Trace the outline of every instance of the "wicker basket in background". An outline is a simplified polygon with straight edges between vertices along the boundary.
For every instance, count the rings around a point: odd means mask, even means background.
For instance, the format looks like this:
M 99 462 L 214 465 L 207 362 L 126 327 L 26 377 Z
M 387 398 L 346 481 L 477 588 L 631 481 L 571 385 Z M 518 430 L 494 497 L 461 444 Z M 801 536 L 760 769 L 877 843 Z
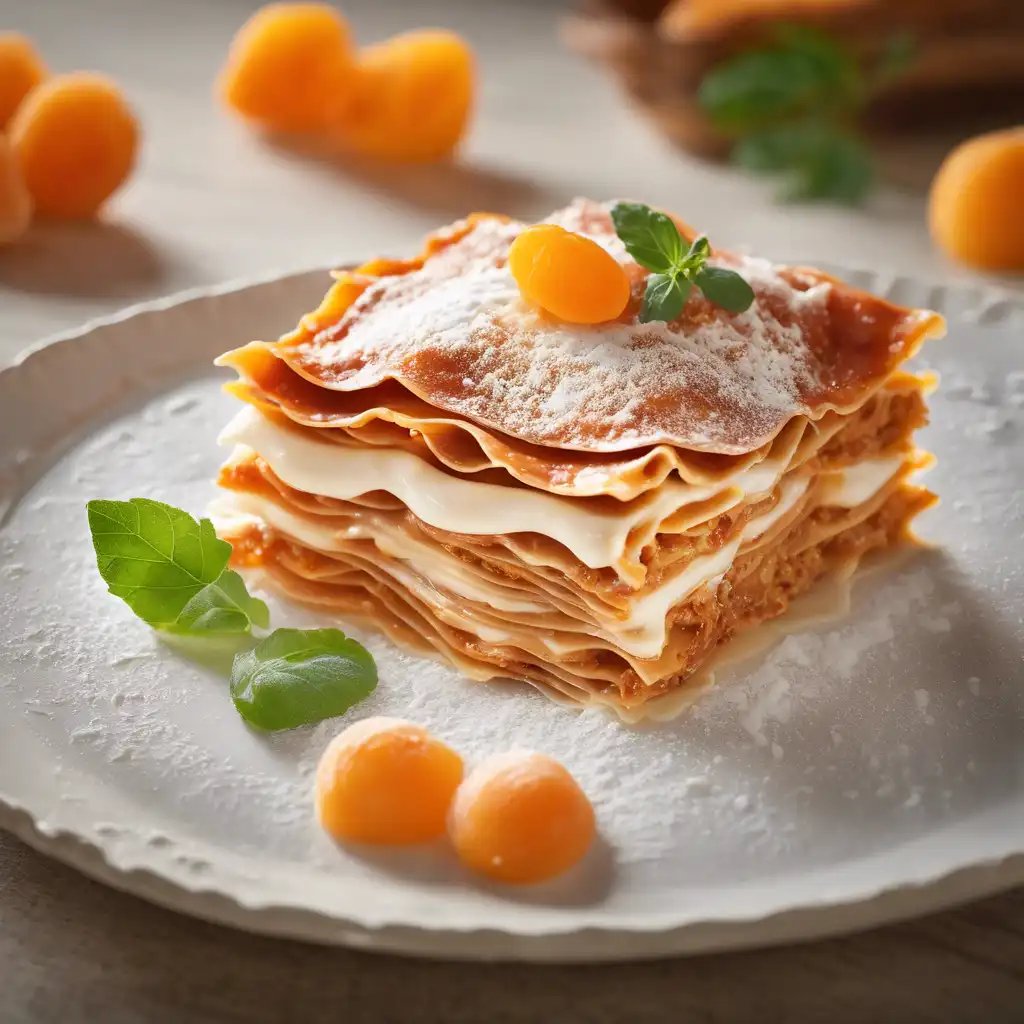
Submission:
M 809 23 L 843 40 L 867 66 L 877 61 L 896 32 L 912 33 L 916 54 L 905 72 L 877 92 L 864 114 L 867 129 L 913 132 L 937 123 L 947 129 L 951 121 L 987 125 L 1024 121 L 1024 0 L 586 0 L 565 21 L 564 34 L 569 47 L 606 65 L 619 78 L 626 91 L 669 137 L 691 151 L 715 157 L 727 153 L 731 144 L 705 118 L 696 99 L 699 86 L 707 72 L 728 57 L 765 42 L 773 24 L 779 21 Z

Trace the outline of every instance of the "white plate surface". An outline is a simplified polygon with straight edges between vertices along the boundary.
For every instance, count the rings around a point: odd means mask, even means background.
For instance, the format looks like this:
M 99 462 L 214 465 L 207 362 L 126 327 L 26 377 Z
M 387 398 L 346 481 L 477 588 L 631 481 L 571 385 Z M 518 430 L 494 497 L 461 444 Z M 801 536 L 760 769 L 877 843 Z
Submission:
M 322 271 L 195 295 L 136 310 L 36 350 L 0 378 L 0 824 L 39 847 L 120 888 L 189 913 L 260 931 L 425 955 L 553 960 L 622 959 L 768 943 L 832 933 L 919 913 L 1024 881 L 1024 577 L 1020 538 L 1024 532 L 1024 311 L 1013 299 L 861 274 L 846 275 L 901 302 L 937 308 L 951 319 L 949 339 L 931 344 L 923 360 L 944 375 L 923 442 L 940 456 L 929 481 L 945 500 L 921 521 L 921 533 L 938 547 L 858 582 L 849 617 L 787 638 L 752 665 L 731 672 L 687 715 L 673 722 L 628 728 L 597 711 L 578 713 L 555 706 L 524 685 L 478 685 L 361 632 L 381 667 L 379 691 L 348 718 L 386 712 L 420 720 L 473 759 L 509 747 L 533 747 L 565 760 L 596 803 L 604 843 L 574 876 L 530 892 L 489 888 L 461 874 L 445 849 L 376 856 L 339 850 L 318 831 L 311 814 L 310 771 L 339 722 L 267 737 L 248 730 L 232 708 L 223 676 L 161 641 L 106 591 L 95 569 L 84 511 L 88 498 L 150 496 L 201 513 L 214 493 L 218 430 L 235 409 L 209 364 L 216 353 L 252 338 L 274 336 L 317 302 L 327 282 Z M 272 602 L 275 624 L 317 624 L 313 613 Z

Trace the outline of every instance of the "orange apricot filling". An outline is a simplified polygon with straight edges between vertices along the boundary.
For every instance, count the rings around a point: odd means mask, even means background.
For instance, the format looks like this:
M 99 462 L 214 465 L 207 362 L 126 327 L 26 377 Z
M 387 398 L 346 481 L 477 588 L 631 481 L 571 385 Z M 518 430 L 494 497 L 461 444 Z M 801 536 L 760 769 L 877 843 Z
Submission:
M 31 42 L 20 33 L 0 33 L 0 130 L 4 129 L 28 93 L 46 78 L 46 69 Z
M 316 773 L 315 798 L 317 816 L 323 828 L 335 839 L 350 842 L 389 845 L 413 844 L 428 841 L 444 833 L 449 806 L 464 773 L 460 756 L 418 724 L 377 716 L 353 724 L 334 739 L 323 753 Z
M 988 270 L 1024 270 L 1024 126 L 982 135 L 963 143 L 948 156 L 937 173 L 931 188 L 929 204 L 929 224 L 933 240 L 947 255 L 970 266 Z
M 122 185 L 134 167 L 139 135 L 137 122 L 116 83 L 98 74 L 80 72 L 53 77 L 34 89 L 17 111 L 9 127 L 9 135 L 25 183 L 40 214 L 53 217 L 84 218 L 93 216 L 107 199 Z
M 239 31 L 232 43 L 225 66 L 218 80 L 218 90 L 228 107 L 268 130 L 299 133 L 321 131 L 325 126 L 330 108 L 345 88 L 353 58 L 349 28 L 340 13 L 330 5 L 317 3 L 273 3 L 257 11 Z
M 561 764 L 546 755 L 529 752 L 515 752 L 492 757 L 478 766 L 461 785 L 455 797 L 449 823 L 449 834 L 460 860 L 474 872 L 500 882 L 516 884 L 537 884 L 566 872 L 584 857 L 594 838 L 596 829 L 593 807 L 573 777 Z
M 509 268 L 524 298 L 558 318 L 575 324 L 595 324 L 614 320 L 622 314 L 629 302 L 631 287 L 627 273 L 614 257 L 593 240 L 552 224 L 541 224 L 526 229 L 513 241 L 508 258 Z

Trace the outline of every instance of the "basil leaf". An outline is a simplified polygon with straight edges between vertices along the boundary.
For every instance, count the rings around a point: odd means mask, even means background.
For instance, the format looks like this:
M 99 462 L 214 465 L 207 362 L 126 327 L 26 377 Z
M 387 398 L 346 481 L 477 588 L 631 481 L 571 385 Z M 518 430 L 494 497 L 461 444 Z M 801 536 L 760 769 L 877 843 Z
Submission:
M 774 28 L 774 42 L 766 48 L 741 54 L 711 70 L 702 83 L 699 96 L 707 114 L 718 128 L 739 138 L 732 152 L 732 161 L 753 171 L 788 174 L 791 182 L 783 197 L 790 199 L 831 199 L 851 203 L 860 203 L 874 182 L 875 172 L 870 152 L 848 127 L 876 90 L 904 70 L 914 55 L 914 38 L 904 33 L 890 36 L 882 56 L 873 68 L 864 69 L 853 51 L 845 42 L 809 25 L 780 24 Z
M 711 121 L 722 131 L 741 133 L 802 112 L 809 108 L 826 87 L 827 78 L 815 61 L 798 52 L 770 51 L 742 54 L 721 64 L 706 75 L 698 90 L 698 102 Z
M 249 595 L 243 580 L 234 570 L 225 570 L 216 582 L 206 586 L 189 601 L 170 628 L 172 632 L 197 634 L 202 633 L 244 633 L 249 631 L 251 624 L 264 629 L 269 628 L 269 610 L 264 602 Z
M 684 268 L 689 271 L 694 272 L 701 268 L 710 255 L 710 245 L 706 236 L 700 235 L 693 241 L 682 262 Z M 687 275 L 692 281 L 692 275 Z
M 781 49 L 795 55 L 804 63 L 809 78 L 813 77 L 816 81 L 812 98 L 817 104 L 832 108 L 847 108 L 858 103 L 864 98 L 862 94 L 863 81 L 857 61 L 851 50 L 831 36 L 817 28 L 807 24 L 783 23 L 775 26 L 774 35 Z
M 751 133 L 737 142 L 731 153 L 732 162 L 751 171 L 760 172 L 780 172 L 792 169 L 802 146 L 802 126 L 782 125 L 773 128 Z
M 871 154 L 863 143 L 854 136 L 836 130 L 829 125 L 820 125 L 816 131 L 809 135 L 795 167 L 793 182 L 783 197 L 789 200 L 830 199 L 856 205 L 863 200 L 874 182 L 875 170 Z
M 187 633 L 247 633 L 251 624 L 267 622 L 266 605 L 248 596 L 243 581 L 234 572 L 221 584 L 232 546 L 217 537 L 209 519 L 197 521 L 182 510 L 150 499 L 135 498 L 128 501 L 93 500 L 87 504 L 88 517 L 99 570 L 111 593 L 124 600 L 139 617 L 156 629 Z
M 747 310 L 754 301 L 755 295 L 749 283 L 740 275 L 726 268 L 705 266 L 696 274 L 695 283 L 707 299 L 731 313 L 741 313 Z
M 253 649 L 236 655 L 232 669 L 230 688 L 233 702 L 244 719 L 257 728 L 271 731 L 292 728 L 339 715 L 374 691 L 377 681 L 377 671 L 372 656 L 357 642 L 348 638 L 338 629 L 299 630 L 282 628 L 275 631 Z
M 677 227 L 670 217 L 643 204 L 624 202 L 619 202 L 612 207 L 610 214 L 617 234 L 624 244 L 629 255 L 640 265 L 656 273 L 663 273 L 671 270 L 682 256 L 684 244 Z
M 689 281 L 667 274 L 652 274 L 648 280 L 638 320 L 642 323 L 657 321 L 671 322 L 680 316 L 691 291 L 692 286 Z
M 750 170 L 789 174 L 789 184 L 782 197 L 790 200 L 833 199 L 849 203 L 861 202 L 873 184 L 875 175 L 873 160 L 867 148 L 857 137 L 825 120 L 808 119 L 751 134 L 738 142 L 733 151 L 732 160 Z

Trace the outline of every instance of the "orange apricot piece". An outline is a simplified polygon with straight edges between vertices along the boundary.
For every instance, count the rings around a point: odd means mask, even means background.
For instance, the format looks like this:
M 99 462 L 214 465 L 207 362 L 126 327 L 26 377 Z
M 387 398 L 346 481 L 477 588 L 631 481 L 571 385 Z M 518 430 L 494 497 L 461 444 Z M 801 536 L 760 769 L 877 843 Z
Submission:
M 55 76 L 36 88 L 18 110 L 10 125 L 10 137 L 22 174 L 37 211 L 44 216 L 78 219 L 92 217 L 107 199 L 126 181 L 135 164 L 139 138 L 138 123 L 117 84 L 102 75 L 83 72 Z
M 4 135 L 0 133 L 0 246 L 13 242 L 27 230 L 32 217 L 32 200 L 24 184 L 12 147 Z
M 422 843 L 444 833 L 449 806 L 464 773 L 460 756 L 418 724 L 385 717 L 374 717 L 356 723 L 339 734 L 324 751 L 317 769 L 315 789 L 316 812 L 321 825 L 335 839 L 359 843 L 392 845 Z
M 596 830 L 593 807 L 573 777 L 561 764 L 546 755 L 522 751 L 498 755 L 485 760 L 466 778 L 456 794 L 449 822 L 449 834 L 460 860 L 473 871 L 493 880 L 515 884 L 534 884 L 556 877 L 579 862 L 591 846 Z
M 5 32 L 0 34 L 0 130 L 4 129 L 28 93 L 46 78 L 46 69 L 29 39 L 19 33 Z
M 377 160 L 408 163 L 441 161 L 451 156 L 468 127 L 475 91 L 475 60 L 470 46 L 452 31 L 420 30 L 399 35 L 359 51 L 352 93 L 336 102 L 332 132 L 349 150 Z
M 540 224 L 523 230 L 513 242 L 508 256 L 508 266 L 524 298 L 562 320 L 579 324 L 594 324 L 613 320 L 621 315 L 630 298 L 630 280 L 625 270 L 610 253 L 590 238 L 551 224 Z
M 226 63 L 218 79 L 217 89 L 230 109 L 271 131 L 298 133 L 318 132 L 324 129 L 328 112 L 345 83 L 353 59 L 350 32 L 346 21 L 334 7 L 320 3 L 272 3 L 258 10 L 239 31 L 232 42 Z
M 948 155 L 933 180 L 929 201 L 929 224 L 933 242 L 948 255 L 970 266 L 986 270 L 1024 270 L 1024 125 L 982 135 L 964 142 Z

